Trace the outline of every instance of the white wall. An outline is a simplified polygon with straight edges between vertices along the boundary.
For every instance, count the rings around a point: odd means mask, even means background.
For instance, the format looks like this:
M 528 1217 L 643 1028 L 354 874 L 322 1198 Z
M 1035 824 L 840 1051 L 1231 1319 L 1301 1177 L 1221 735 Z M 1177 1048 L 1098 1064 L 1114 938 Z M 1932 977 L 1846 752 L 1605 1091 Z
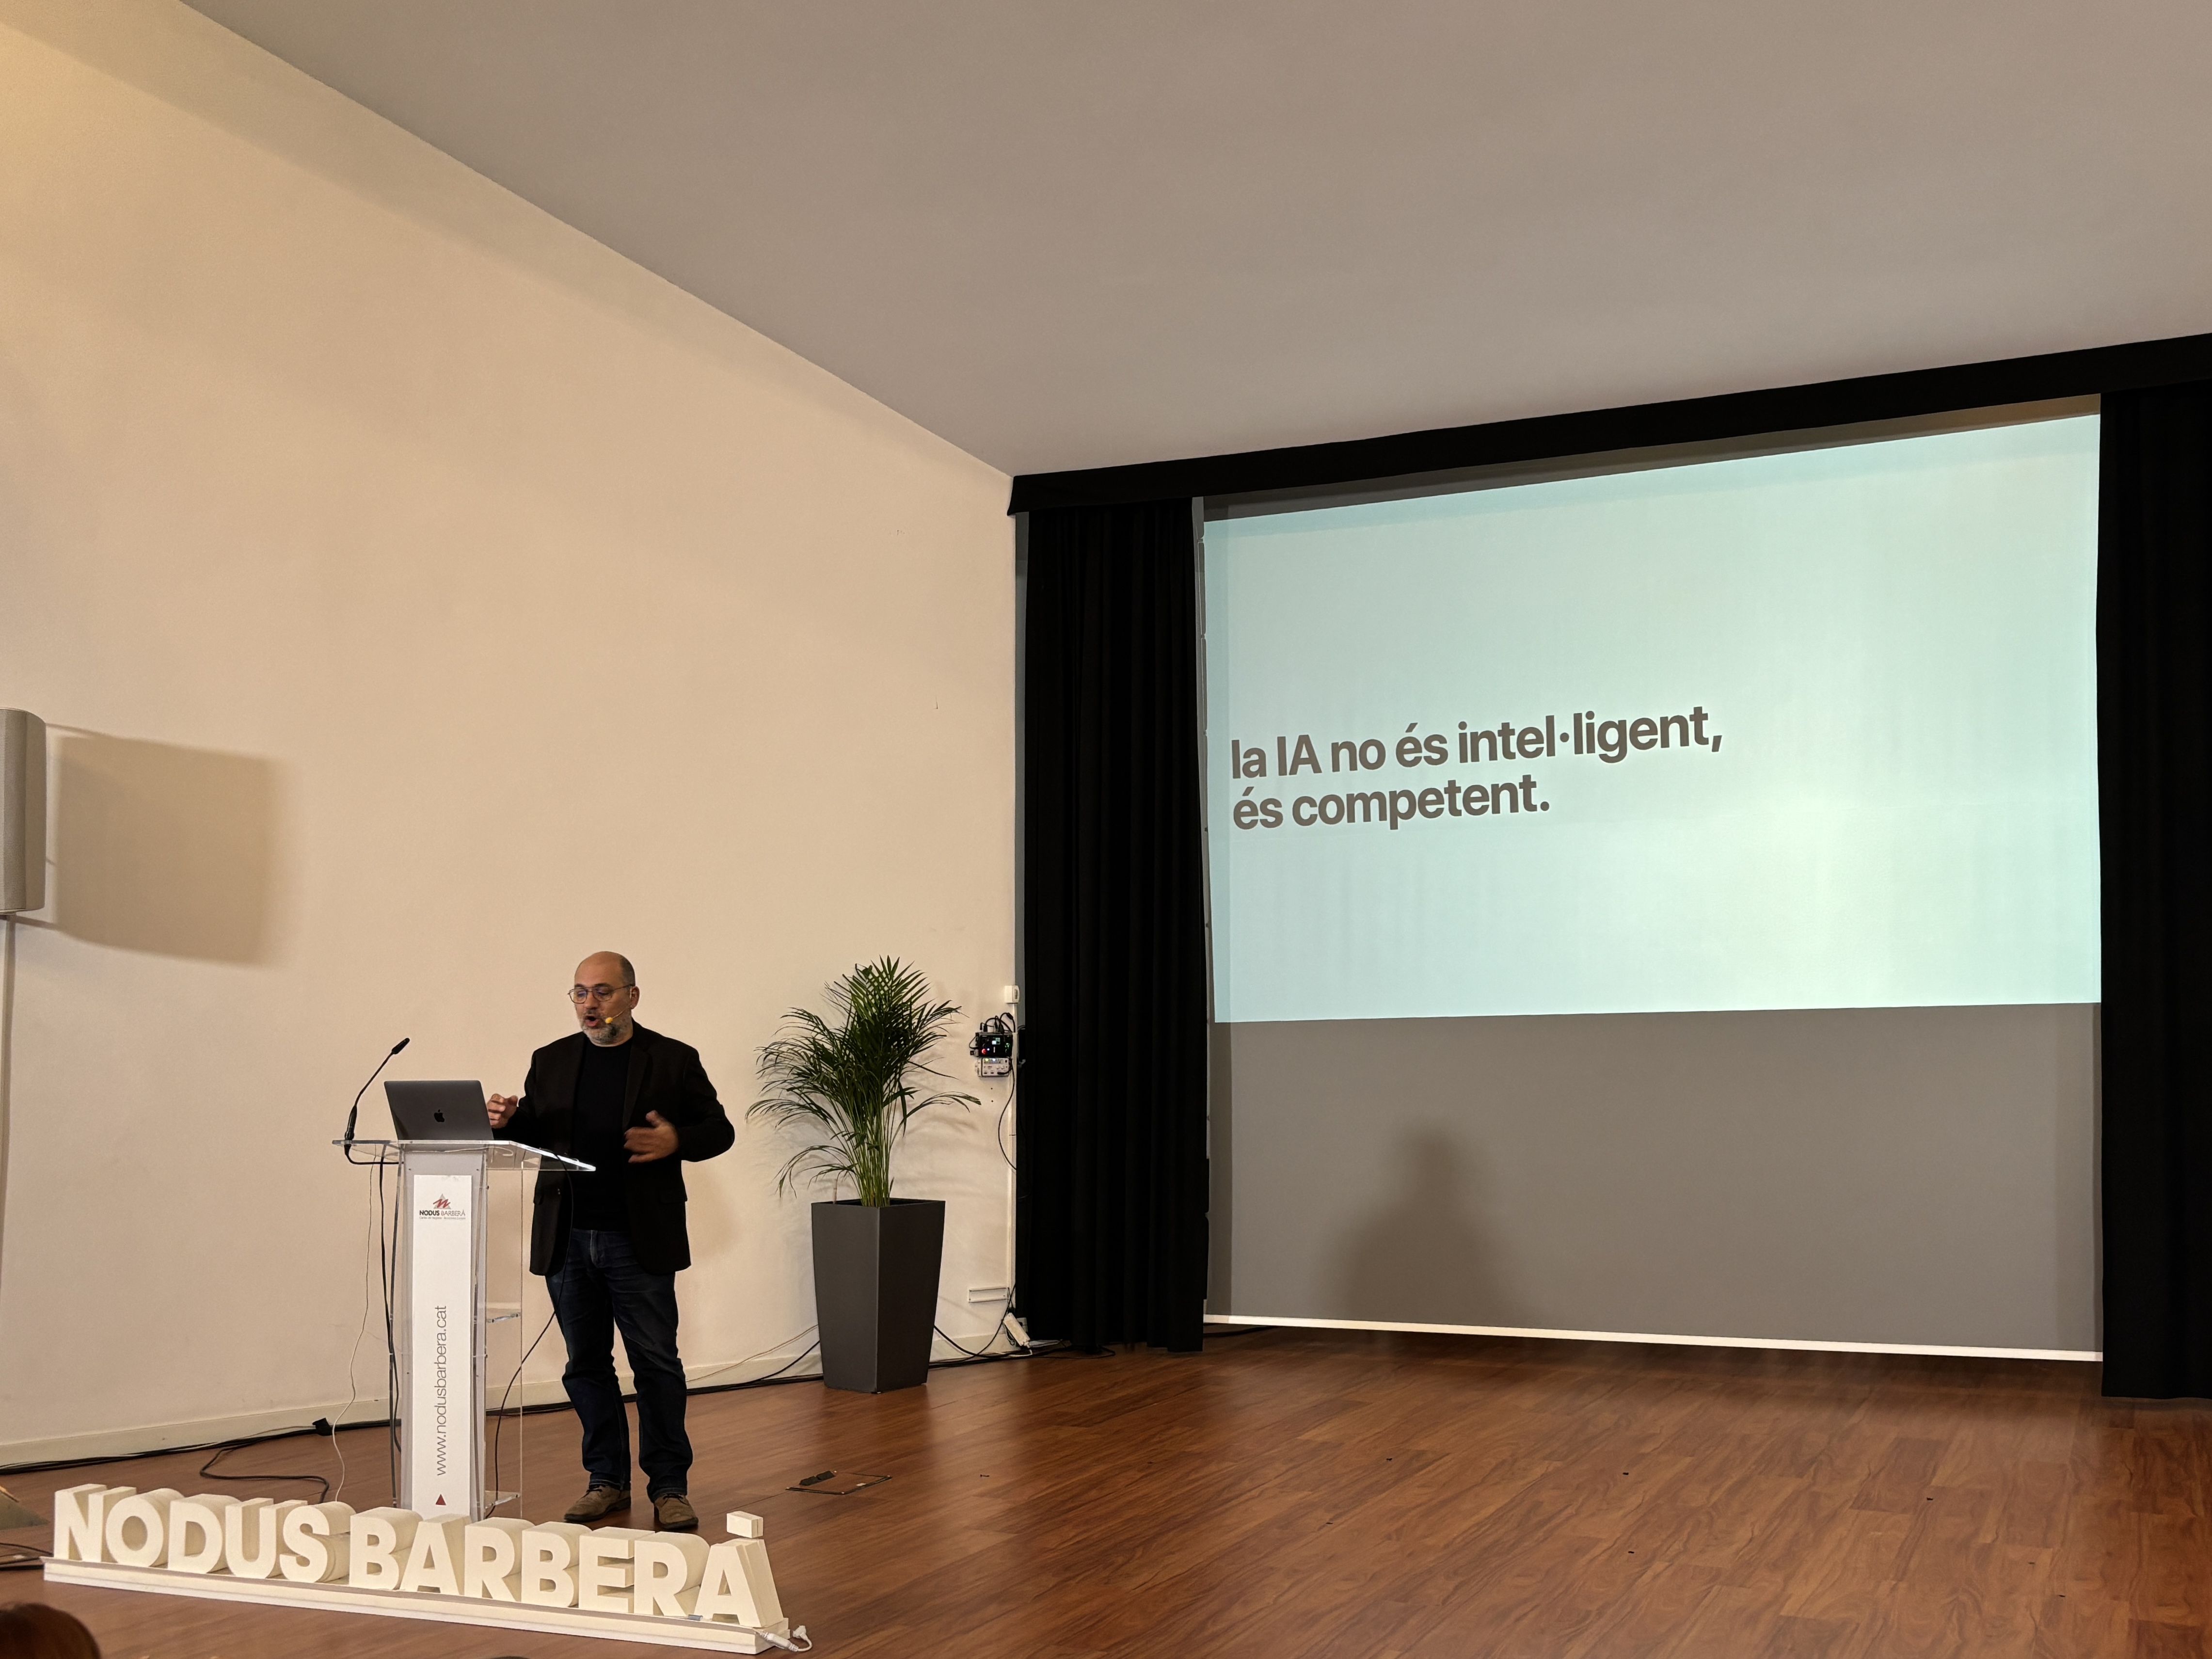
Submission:
M 750 1057 L 786 1009 L 860 957 L 895 951 L 976 1015 L 1012 972 L 1012 545 L 999 474 L 168 0 L 0 1 L 0 702 L 56 727 L 52 902 L 18 939 L 6 1236 L 0 1278 L 0 1462 L 310 1417 L 343 1402 L 362 1305 L 370 1182 L 330 1149 L 355 1086 L 392 1041 L 413 1036 L 396 1073 L 519 1085 L 530 1049 L 573 1027 L 562 993 L 578 957 L 605 946 L 636 959 L 645 1023 L 697 1044 L 733 1115 L 750 1097 Z M 776 1196 L 777 1144 L 743 1121 L 732 1153 L 690 1170 L 696 1267 L 680 1281 L 694 1370 L 768 1350 L 812 1321 L 805 1203 Z M 949 1199 L 945 1328 L 979 1338 L 996 1316 L 964 1296 L 1008 1279 L 1006 1170 L 993 1144 L 994 1084 L 984 1109 L 918 1132 L 901 1190 Z M 383 1364 L 373 1329 L 353 1370 L 373 1396 Z M 556 1335 L 532 1373 L 558 1371 Z

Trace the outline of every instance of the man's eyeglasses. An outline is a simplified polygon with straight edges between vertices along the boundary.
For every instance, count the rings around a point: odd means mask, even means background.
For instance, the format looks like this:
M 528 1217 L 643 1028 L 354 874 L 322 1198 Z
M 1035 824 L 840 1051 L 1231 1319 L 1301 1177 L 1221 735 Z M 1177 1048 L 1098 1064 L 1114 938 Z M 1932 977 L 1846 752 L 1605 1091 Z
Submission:
M 623 991 L 634 988 L 627 986 L 613 988 L 599 985 L 588 988 L 580 985 L 573 986 L 568 994 L 572 1001 L 580 1004 L 599 1001 L 610 1001 L 617 998 Z

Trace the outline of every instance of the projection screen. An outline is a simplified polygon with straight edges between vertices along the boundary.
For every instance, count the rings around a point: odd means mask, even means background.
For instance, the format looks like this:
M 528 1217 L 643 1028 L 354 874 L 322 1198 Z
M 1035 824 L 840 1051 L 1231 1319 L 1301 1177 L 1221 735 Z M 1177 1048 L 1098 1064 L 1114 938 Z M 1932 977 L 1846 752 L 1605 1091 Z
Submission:
M 1217 1316 L 2052 1352 L 2094 1351 L 2094 1010 L 2100 988 L 2094 625 L 2098 419 L 2080 413 L 1819 443 L 1345 504 L 1208 515 L 1204 554 L 1207 853 L 1214 999 Z

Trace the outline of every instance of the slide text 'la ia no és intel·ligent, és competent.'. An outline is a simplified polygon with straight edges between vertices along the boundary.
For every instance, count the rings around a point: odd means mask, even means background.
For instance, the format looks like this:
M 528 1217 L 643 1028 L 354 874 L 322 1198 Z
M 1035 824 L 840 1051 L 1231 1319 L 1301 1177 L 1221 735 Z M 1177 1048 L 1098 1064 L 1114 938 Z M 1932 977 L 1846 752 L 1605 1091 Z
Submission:
M 1257 779 L 1376 771 L 1395 764 L 1403 769 L 1576 757 L 1616 765 L 1634 753 L 1695 749 L 1717 755 L 1723 740 L 1701 705 L 1686 714 L 1598 719 L 1595 711 L 1577 711 L 1565 719 L 1547 714 L 1540 726 L 1502 721 L 1493 728 L 1459 722 L 1456 738 L 1440 730 L 1421 734 L 1416 720 L 1393 744 L 1378 738 L 1329 740 L 1326 772 L 1320 746 L 1310 734 L 1275 736 L 1271 775 L 1267 747 L 1230 740 L 1231 776 Z M 1376 823 L 1395 830 L 1413 818 L 1477 817 L 1550 811 L 1533 774 L 1525 771 L 1519 779 L 1490 783 L 1448 780 L 1440 787 L 1358 791 L 1297 796 L 1287 804 L 1276 795 L 1254 799 L 1257 785 L 1248 787 L 1231 809 L 1232 822 L 1240 830 Z

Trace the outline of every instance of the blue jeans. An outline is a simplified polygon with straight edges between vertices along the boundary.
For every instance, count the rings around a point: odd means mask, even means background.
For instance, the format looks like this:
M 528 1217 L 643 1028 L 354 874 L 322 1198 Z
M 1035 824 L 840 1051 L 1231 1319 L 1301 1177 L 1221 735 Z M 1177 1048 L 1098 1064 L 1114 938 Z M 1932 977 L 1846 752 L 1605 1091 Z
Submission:
M 631 1483 L 628 1422 L 611 1356 L 613 1331 L 619 1327 L 635 1379 L 640 1433 L 640 1460 L 651 1498 L 686 1492 L 692 1453 L 684 1423 L 689 1389 L 676 1348 L 678 1316 L 673 1273 L 650 1273 L 638 1267 L 626 1232 L 571 1231 L 561 1267 L 548 1276 L 548 1287 L 569 1354 L 562 1381 L 582 1425 L 582 1461 L 591 1484 L 628 1488 Z

